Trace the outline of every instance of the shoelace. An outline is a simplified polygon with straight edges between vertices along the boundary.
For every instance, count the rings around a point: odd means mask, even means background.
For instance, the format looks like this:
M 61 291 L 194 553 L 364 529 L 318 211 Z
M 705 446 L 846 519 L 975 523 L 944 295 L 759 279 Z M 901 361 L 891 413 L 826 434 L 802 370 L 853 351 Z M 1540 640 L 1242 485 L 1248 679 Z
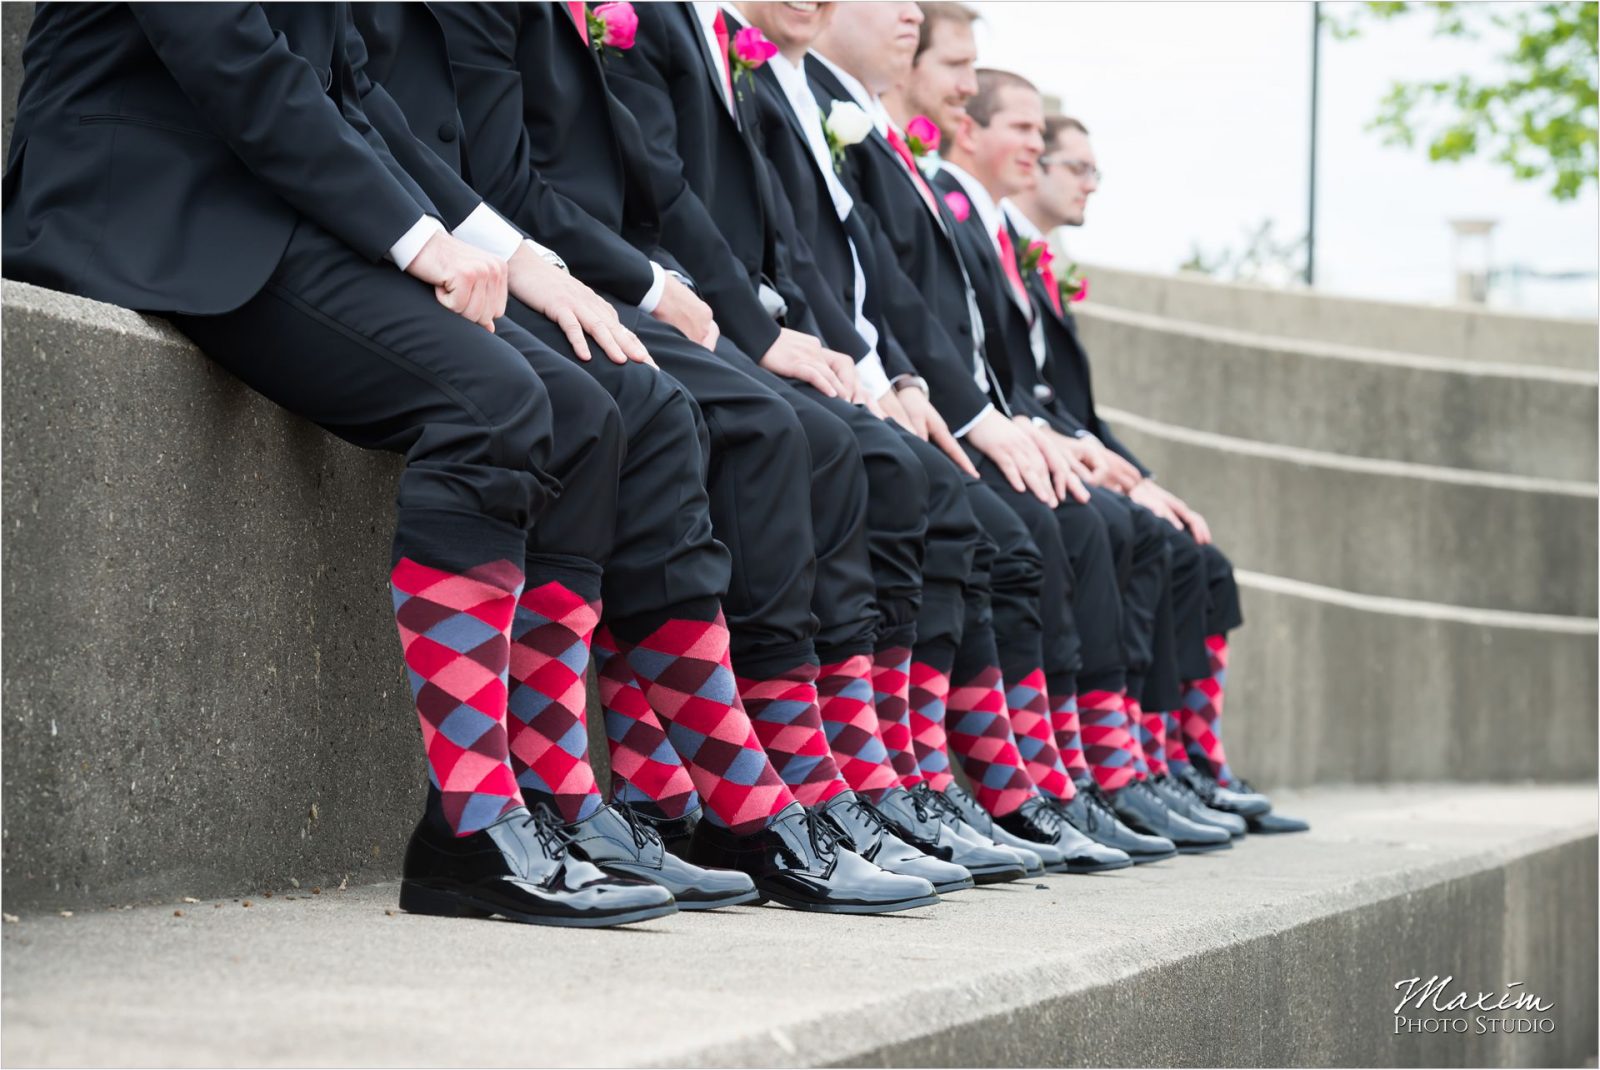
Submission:
M 635 847 L 640 850 L 654 843 L 659 845 L 662 841 L 659 832 L 624 803 L 611 807 L 620 814 L 629 828 Z
M 561 830 L 555 814 L 546 804 L 541 802 L 530 809 L 530 815 L 523 827 L 532 826 L 534 832 L 541 844 L 552 858 L 558 859 L 565 856 L 570 840 Z
M 1084 797 L 1087 812 L 1097 828 L 1101 822 L 1113 827 L 1117 819 L 1114 811 L 1098 783 L 1091 782 L 1085 786 L 1080 786 L 1080 797 Z
M 957 785 L 952 784 L 944 793 L 932 793 L 938 804 L 944 808 L 946 812 L 981 832 L 987 833 L 985 826 L 977 816 L 984 813 L 971 795 Z
M 836 853 L 839 837 L 822 818 L 819 811 L 808 808 L 802 808 L 805 822 L 811 846 L 818 857 L 826 859 Z

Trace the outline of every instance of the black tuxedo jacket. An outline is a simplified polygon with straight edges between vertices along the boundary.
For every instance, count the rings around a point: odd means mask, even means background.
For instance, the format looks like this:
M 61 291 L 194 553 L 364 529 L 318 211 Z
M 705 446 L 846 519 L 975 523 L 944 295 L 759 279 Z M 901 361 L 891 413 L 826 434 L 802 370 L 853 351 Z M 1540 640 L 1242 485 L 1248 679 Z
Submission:
M 986 394 L 975 380 L 974 332 L 967 301 L 968 281 L 945 213 L 937 218 L 927 209 L 909 174 L 886 140 L 875 131 L 862 143 L 847 150 L 843 178 L 872 237 L 877 270 L 872 282 L 883 281 L 880 300 L 896 341 L 930 385 L 935 405 L 954 429 L 967 425 L 988 405 L 1010 412 L 997 376 L 986 368 L 991 390 Z M 807 68 L 813 90 L 823 107 L 853 99 L 827 68 L 808 57 Z
M 347 49 L 348 22 L 344 3 L 39 4 L 24 53 L 25 72 L 4 183 L 3 257 L 6 275 L 146 311 L 215 314 L 236 308 L 254 295 L 271 276 L 298 220 L 308 218 L 375 262 L 425 213 L 437 210 L 400 165 L 365 113 Z
M 496 209 L 565 259 L 573 274 L 590 285 L 629 303 L 637 303 L 653 285 L 652 260 L 688 276 L 679 260 L 662 248 L 660 213 L 650 184 L 639 131 L 631 115 L 613 97 L 601 59 L 584 40 L 563 3 L 443 3 L 427 5 L 443 31 L 462 123 L 458 144 L 468 178 Z M 412 48 L 405 63 L 397 65 L 397 78 L 410 78 Z M 444 88 L 436 85 L 425 94 L 437 98 Z M 408 8 L 419 5 L 399 3 L 385 7 Z
M 736 79 L 735 111 L 730 111 L 720 88 L 722 75 L 703 35 L 692 5 L 685 3 L 636 4 L 639 24 L 633 48 L 614 52 L 606 61 L 615 93 L 637 118 L 662 216 L 664 241 L 693 272 L 701 294 L 713 309 L 722 332 L 753 358 L 765 353 L 778 336 L 779 325 L 762 307 L 756 292 L 764 281 L 787 303 L 786 325 L 822 335 L 790 258 L 801 251 L 782 246 L 779 234 L 782 223 L 771 176 L 760 150 L 754 84 L 748 76 Z

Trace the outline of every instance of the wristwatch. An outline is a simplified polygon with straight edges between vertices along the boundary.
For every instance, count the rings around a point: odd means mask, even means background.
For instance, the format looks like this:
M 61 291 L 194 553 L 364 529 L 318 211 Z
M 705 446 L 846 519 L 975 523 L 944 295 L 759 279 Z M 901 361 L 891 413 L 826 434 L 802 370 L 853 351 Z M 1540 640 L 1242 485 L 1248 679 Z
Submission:
M 926 396 L 932 396 L 927 380 L 921 376 L 913 374 L 903 374 L 890 381 L 897 391 L 909 388 L 919 389 Z
M 562 257 L 553 250 L 529 238 L 523 240 L 531 247 L 536 254 L 548 264 L 563 272 L 570 273 L 570 269 Z

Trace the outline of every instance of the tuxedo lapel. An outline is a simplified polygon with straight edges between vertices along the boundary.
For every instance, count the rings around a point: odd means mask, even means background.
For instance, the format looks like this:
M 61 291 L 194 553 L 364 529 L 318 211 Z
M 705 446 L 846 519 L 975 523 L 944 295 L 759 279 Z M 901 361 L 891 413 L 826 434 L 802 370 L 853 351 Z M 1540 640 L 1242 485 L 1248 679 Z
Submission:
M 725 85 L 723 71 L 712 51 L 699 21 L 699 17 L 692 3 L 676 4 L 682 18 L 686 20 L 707 77 L 711 83 L 713 92 L 719 101 L 725 101 L 724 89 Z M 732 77 L 731 59 L 723 58 L 729 65 L 729 80 L 734 86 L 734 98 L 732 102 L 732 111 L 725 105 L 722 110 L 729 120 L 739 126 L 737 80 Z M 730 40 L 734 31 L 730 25 Z

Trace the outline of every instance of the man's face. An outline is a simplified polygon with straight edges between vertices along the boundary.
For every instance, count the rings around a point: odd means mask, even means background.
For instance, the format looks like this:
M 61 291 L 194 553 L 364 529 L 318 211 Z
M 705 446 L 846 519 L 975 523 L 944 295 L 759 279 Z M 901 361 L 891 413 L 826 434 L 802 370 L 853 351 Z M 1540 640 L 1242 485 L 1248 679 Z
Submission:
M 1058 134 L 1054 147 L 1042 160 L 1037 197 L 1050 215 L 1071 226 L 1083 226 L 1087 199 L 1097 188 L 1098 181 L 1095 158 L 1087 135 L 1078 130 L 1066 129 Z
M 766 37 L 786 53 L 807 50 L 830 20 L 834 6 L 833 2 L 805 2 L 801 0 L 774 0 L 770 2 L 743 2 L 737 6 L 748 22 L 762 30 Z
M 852 2 L 837 5 L 828 34 L 828 54 L 853 74 L 875 93 L 885 92 L 907 77 L 918 40 L 923 15 L 914 0 L 894 2 Z
M 1007 86 L 998 90 L 999 108 L 993 113 L 987 126 L 980 126 L 968 116 L 964 118 L 963 133 L 964 147 L 972 156 L 981 180 L 999 197 L 1011 196 L 1033 189 L 1038 179 L 1038 161 L 1044 150 L 1043 132 L 1044 120 L 1042 100 L 1036 91 L 1016 86 Z
M 931 27 L 929 48 L 918 57 L 906 84 L 906 98 L 913 110 L 931 119 L 947 134 L 957 129 L 964 114 L 964 103 L 977 92 L 976 66 L 977 50 L 971 24 L 964 21 L 941 18 Z

